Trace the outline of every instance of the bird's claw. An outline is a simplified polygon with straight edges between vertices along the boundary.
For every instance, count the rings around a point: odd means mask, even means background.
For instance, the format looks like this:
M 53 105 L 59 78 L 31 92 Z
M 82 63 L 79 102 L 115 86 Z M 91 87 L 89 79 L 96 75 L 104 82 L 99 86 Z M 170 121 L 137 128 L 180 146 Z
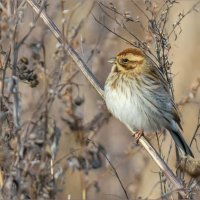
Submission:
M 144 135 L 144 130 L 142 129 L 137 131 L 136 131 L 134 135 L 136 140 L 137 145 L 139 143 L 139 139 Z

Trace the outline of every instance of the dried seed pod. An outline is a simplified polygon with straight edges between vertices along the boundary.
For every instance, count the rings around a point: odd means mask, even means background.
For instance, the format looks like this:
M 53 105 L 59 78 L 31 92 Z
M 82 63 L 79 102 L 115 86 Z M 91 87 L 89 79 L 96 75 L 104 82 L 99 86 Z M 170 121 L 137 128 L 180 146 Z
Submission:
M 22 65 L 21 67 L 20 65 L 20 71 L 25 72 L 27 70 L 27 66 L 26 65 Z
M 35 74 L 31 73 L 29 75 L 28 73 L 27 79 L 28 81 L 32 81 L 35 80 L 34 76 L 33 75 Z
M 26 79 L 26 76 L 24 74 L 20 74 L 19 77 L 19 79 L 24 80 Z
M 188 173 L 190 176 L 195 177 L 199 177 L 200 173 L 200 160 L 195 158 L 190 157 L 192 156 L 188 156 L 184 158 L 181 158 L 179 163 L 178 168 L 179 166 L 181 170 Z
M 30 81 L 30 85 L 32 88 L 37 86 L 39 83 L 39 81 L 37 80 L 32 80 L 34 81 Z
M 82 105 L 84 102 L 84 98 L 83 98 L 79 96 L 77 96 L 74 100 L 74 104 L 78 106 Z
M 27 57 L 22 57 L 21 59 L 20 57 L 20 62 L 25 64 L 26 65 L 30 64 L 29 63 L 29 61 Z

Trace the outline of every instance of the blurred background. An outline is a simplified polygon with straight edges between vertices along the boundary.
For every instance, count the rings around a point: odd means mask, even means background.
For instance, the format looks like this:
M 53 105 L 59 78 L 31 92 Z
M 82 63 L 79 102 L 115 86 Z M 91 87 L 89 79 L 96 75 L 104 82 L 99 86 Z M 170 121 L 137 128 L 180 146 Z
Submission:
M 160 172 L 158 167 L 142 147 L 136 144 L 130 133 L 124 125 L 116 119 L 109 115 L 101 98 L 84 77 L 70 57 L 64 53 L 63 49 L 40 19 L 38 19 L 34 28 L 19 49 L 17 63 L 20 70 L 20 63 L 26 63 L 23 59 L 27 59 L 33 73 L 37 75 L 37 82 L 21 79 L 19 81 L 20 116 L 21 132 L 30 135 L 34 132 L 38 136 L 40 130 L 31 128 L 30 122 L 39 124 L 46 115 L 44 122 L 52 127 L 47 129 L 49 134 L 54 127 L 54 132 L 46 137 L 45 151 L 49 151 L 50 159 L 45 157 L 50 163 L 52 172 L 55 176 L 56 194 L 53 199 L 85 200 L 101 199 L 105 200 L 127 199 L 119 180 L 120 179 L 130 199 L 159 199 L 164 193 L 174 189 Z M 146 14 L 151 19 L 150 9 L 161 20 L 163 12 L 168 12 L 164 31 L 166 35 L 172 32 L 169 40 L 170 50 L 167 55 L 171 64 L 171 69 L 173 80 L 174 96 L 180 112 L 184 133 L 184 137 L 189 145 L 198 124 L 200 96 L 198 90 L 200 82 L 200 25 L 198 9 L 200 9 L 200 5 L 196 5 L 197 0 L 179 0 L 176 4 L 172 1 L 148 0 L 101 1 L 83 0 L 63 0 L 58 1 L 48 1 L 45 10 L 60 29 L 66 42 L 71 45 L 90 68 L 103 86 L 111 68 L 107 60 L 131 45 L 107 29 L 122 36 L 129 42 L 135 42 L 134 34 L 142 41 L 146 41 L 148 47 L 155 53 L 155 43 L 153 37 L 149 32 L 149 23 Z M 170 135 L 166 133 L 159 136 L 159 144 L 155 134 L 149 136 L 150 143 L 158 150 L 174 172 L 176 172 L 175 151 Z M 15 38 L 18 42 L 26 35 L 37 15 L 27 4 L 18 10 L 19 20 Z M 5 9 L 9 9 L 9 0 L 1 8 L 1 49 L 8 53 L 10 46 L 9 36 L 13 34 L 10 21 L 5 28 L 3 19 L 12 14 L 8 12 L 4 15 Z M 198 146 L 198 131 L 195 142 L 191 145 L 195 156 L 199 157 Z M 18 140 L 14 137 L 9 143 L 17 151 Z M 133 35 L 129 34 L 121 25 L 123 21 Z M 189 183 L 190 177 L 185 175 L 185 182 Z M 35 153 L 29 160 L 36 159 Z M 55 133 L 55 124 L 59 131 Z M 10 76 L 11 72 L 7 71 L 6 75 Z M 9 92 L 4 93 L 9 98 Z M 104 9 L 109 15 L 104 13 Z M 1 59 L 5 58 L 1 54 Z M 115 169 L 119 177 L 117 178 Z M 40 5 L 44 2 L 39 1 Z

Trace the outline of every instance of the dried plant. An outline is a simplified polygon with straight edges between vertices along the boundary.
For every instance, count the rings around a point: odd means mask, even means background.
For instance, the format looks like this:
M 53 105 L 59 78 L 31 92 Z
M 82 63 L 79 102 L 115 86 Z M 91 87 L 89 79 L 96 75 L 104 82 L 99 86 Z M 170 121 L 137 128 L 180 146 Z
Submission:
M 92 118 L 86 122 L 83 114 L 83 106 L 88 102 L 83 93 L 83 85 L 78 77 L 79 73 L 78 66 L 100 95 L 103 98 L 103 86 L 96 78 L 89 68 L 87 64 L 93 61 L 95 56 L 99 55 L 102 35 L 97 40 L 96 46 L 88 47 L 87 58 L 84 48 L 84 39 L 81 31 L 86 25 L 89 17 L 96 21 L 98 27 L 101 25 L 119 39 L 134 47 L 141 48 L 144 52 L 155 64 L 164 75 L 169 84 L 173 96 L 173 74 L 171 73 L 172 63 L 170 59 L 171 44 L 176 40 L 182 31 L 181 26 L 182 20 L 194 11 L 198 12 L 200 1 L 196 1 L 188 11 L 179 13 L 177 20 L 172 26 L 169 21 L 170 11 L 179 3 L 175 0 L 164 0 L 162 4 L 155 1 L 146 0 L 141 3 L 134 0 L 128 2 L 141 14 L 137 15 L 121 6 L 126 2 L 119 4 L 114 2 L 100 1 L 91 2 L 82 19 L 78 17 L 81 8 L 89 2 L 85 1 L 73 4 L 73 8 L 67 5 L 71 1 L 57 1 L 53 2 L 45 0 L 36 2 L 32 0 L 0 0 L 0 7 L 0 133 L 0 189 L 0 199 L 59 199 L 65 184 L 65 178 L 70 172 L 79 173 L 81 181 L 81 199 L 90 199 L 89 194 L 94 188 L 96 194 L 101 192 L 100 180 L 112 173 L 118 182 L 126 199 L 139 199 L 138 193 L 142 174 L 135 169 L 131 170 L 135 181 L 131 182 L 127 188 L 117 169 L 133 157 L 142 148 L 136 144 L 129 146 L 122 159 L 115 163 L 104 145 L 97 140 L 98 134 L 111 118 L 101 100 Z M 178 193 L 192 199 L 198 189 L 198 179 L 193 177 L 189 183 L 184 182 L 184 173 L 178 173 L 179 178 L 175 176 L 167 164 L 171 152 L 171 145 L 167 156 L 163 154 L 162 149 L 166 137 L 157 133 L 158 155 L 145 138 L 140 138 L 140 144 L 147 149 L 149 153 L 161 168 L 159 172 L 159 181 L 153 187 L 146 199 L 150 199 L 155 187 L 160 186 L 161 195 L 158 199 L 169 199 Z M 199 82 L 199 77 L 191 87 L 190 91 L 176 104 L 181 107 L 192 103 L 199 104 L 198 96 Z M 54 48 L 53 59 L 49 61 L 52 56 L 49 52 L 49 28 L 59 42 Z M 190 144 L 198 148 L 198 132 L 200 125 L 198 116 L 198 123 Z M 67 135 L 66 145 L 69 150 L 59 155 L 62 140 Z M 62 32 L 56 27 L 53 21 L 59 14 Z M 190 170 L 194 175 L 199 174 L 199 167 Z M 143 32 L 143 36 L 135 32 L 132 26 Z M 190 165 L 195 160 L 189 160 L 185 166 Z M 48 27 L 39 22 L 41 17 Z M 103 14 L 100 18 L 95 10 Z M 81 53 L 77 53 L 74 49 L 81 49 Z M 93 172 L 97 174 L 95 178 L 92 177 Z M 145 164 L 150 161 L 145 157 Z M 75 15 L 79 20 L 73 20 Z M 72 199 L 69 193 L 67 198 Z M 32 10 L 36 11 L 35 15 Z M 166 177 L 173 183 L 169 182 Z

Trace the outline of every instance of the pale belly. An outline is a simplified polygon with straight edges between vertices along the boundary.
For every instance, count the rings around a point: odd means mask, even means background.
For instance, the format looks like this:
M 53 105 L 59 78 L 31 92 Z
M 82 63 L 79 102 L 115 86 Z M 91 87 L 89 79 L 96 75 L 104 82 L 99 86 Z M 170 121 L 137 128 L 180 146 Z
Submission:
M 126 96 L 120 89 L 110 90 L 110 87 L 106 86 L 105 89 L 105 99 L 108 110 L 117 118 L 134 131 L 140 130 L 142 129 L 146 132 L 150 132 L 157 131 L 161 130 L 162 119 L 159 116 L 155 115 L 154 110 L 151 105 L 150 105 L 146 102 L 142 100 L 140 91 L 127 91 Z

